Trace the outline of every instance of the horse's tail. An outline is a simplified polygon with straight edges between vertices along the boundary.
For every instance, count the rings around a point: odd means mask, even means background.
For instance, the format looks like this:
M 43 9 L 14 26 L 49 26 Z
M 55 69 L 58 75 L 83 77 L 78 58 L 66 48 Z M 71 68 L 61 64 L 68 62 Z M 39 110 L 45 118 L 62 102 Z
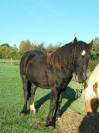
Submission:
M 25 53 L 22 57 L 20 63 L 20 73 L 21 75 L 26 73 L 26 68 L 28 63 L 32 58 L 36 56 L 36 55 L 33 51 L 29 51 Z

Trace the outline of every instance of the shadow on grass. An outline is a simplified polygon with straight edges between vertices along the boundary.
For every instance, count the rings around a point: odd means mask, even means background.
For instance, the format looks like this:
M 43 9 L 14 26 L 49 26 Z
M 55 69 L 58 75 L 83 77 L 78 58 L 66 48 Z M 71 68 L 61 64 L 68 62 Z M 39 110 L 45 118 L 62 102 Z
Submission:
M 65 98 L 67 100 L 65 104 L 62 106 L 61 111 L 62 113 L 66 111 L 71 104 L 72 104 L 75 99 L 76 92 L 75 91 L 75 90 L 69 87 L 67 87 L 66 91 L 64 93 L 63 98 Z M 51 99 L 50 98 L 50 94 L 52 93 L 49 93 L 47 94 L 39 99 L 40 100 L 36 101 L 36 106 L 37 112 L 43 103 L 44 104 L 47 100 Z

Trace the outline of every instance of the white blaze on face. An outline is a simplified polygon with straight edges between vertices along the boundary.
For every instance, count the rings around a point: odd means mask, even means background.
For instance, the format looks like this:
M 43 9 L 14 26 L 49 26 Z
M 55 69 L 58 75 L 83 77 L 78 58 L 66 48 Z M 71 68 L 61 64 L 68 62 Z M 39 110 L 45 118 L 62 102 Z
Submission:
M 81 54 L 83 57 L 86 53 L 86 51 L 84 50 L 82 50 Z

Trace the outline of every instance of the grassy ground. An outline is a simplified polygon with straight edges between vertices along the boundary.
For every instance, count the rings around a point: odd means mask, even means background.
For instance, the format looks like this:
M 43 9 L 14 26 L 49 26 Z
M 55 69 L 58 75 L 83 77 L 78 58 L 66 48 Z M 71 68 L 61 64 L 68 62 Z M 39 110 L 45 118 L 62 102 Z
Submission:
M 20 77 L 19 72 L 19 67 L 18 65 L 6 64 L 1 63 L 0 66 L 0 133 L 52 133 L 57 131 L 49 128 L 45 127 L 43 123 L 47 116 L 47 115 L 49 108 L 49 102 L 50 90 L 47 90 L 38 88 L 37 93 L 36 91 L 35 104 L 38 109 L 39 109 L 37 114 L 32 114 L 25 116 L 21 116 L 20 113 L 21 110 L 23 105 L 23 97 L 22 86 Z M 83 103 L 81 98 L 74 100 L 75 93 L 74 89 L 78 89 L 78 85 L 73 81 L 69 84 L 69 86 L 64 95 L 62 106 L 62 112 L 66 111 L 67 110 L 73 110 L 78 112 L 83 113 L 84 107 Z M 82 88 L 81 84 L 80 86 L 79 84 L 79 88 Z

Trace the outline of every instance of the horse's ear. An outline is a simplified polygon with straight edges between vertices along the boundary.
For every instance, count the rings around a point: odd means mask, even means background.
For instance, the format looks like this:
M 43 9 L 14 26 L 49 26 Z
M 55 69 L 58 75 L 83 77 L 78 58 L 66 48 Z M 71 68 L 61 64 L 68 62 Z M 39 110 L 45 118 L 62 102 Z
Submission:
M 89 48 L 91 49 L 93 45 L 94 41 L 92 40 L 89 44 Z
M 75 37 L 73 42 L 76 43 L 77 43 L 77 37 Z

